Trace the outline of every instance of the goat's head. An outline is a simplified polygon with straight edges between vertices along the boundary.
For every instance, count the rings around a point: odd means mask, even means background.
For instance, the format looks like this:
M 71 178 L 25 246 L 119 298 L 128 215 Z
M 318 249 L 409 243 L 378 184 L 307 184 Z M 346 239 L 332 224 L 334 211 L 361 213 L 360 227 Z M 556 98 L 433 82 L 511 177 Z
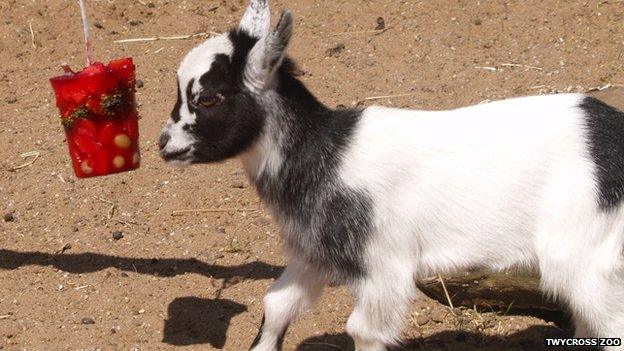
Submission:
M 238 28 L 222 35 L 212 38 L 190 51 L 183 60 L 177 72 L 178 84 L 177 100 L 170 117 L 160 137 L 159 144 L 161 155 L 166 161 L 182 165 L 217 161 L 235 156 L 249 147 L 260 134 L 265 123 L 266 114 L 260 102 L 261 97 L 272 85 L 276 72 L 283 60 L 292 32 L 293 21 L 291 13 L 287 11 L 283 12 L 279 22 L 274 30 L 270 31 L 270 15 L 267 0 L 252 0 Z

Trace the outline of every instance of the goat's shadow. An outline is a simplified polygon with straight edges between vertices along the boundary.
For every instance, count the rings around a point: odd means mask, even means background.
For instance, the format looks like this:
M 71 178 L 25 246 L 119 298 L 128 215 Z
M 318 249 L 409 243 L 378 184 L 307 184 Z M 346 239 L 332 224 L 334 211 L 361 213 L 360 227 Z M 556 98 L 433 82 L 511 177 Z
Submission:
M 165 321 L 163 336 L 163 342 L 171 345 L 180 346 L 184 346 L 209 343 L 214 348 L 221 349 L 225 344 L 227 332 L 231 319 L 235 316 L 248 310 L 246 306 L 226 299 L 206 299 L 195 297 L 184 297 L 177 298 L 170 303 L 168 309 L 168 317 Z
M 22 252 L 0 249 L 0 270 L 11 270 L 30 265 L 49 266 L 71 273 L 90 273 L 113 267 L 125 271 L 164 277 L 171 277 L 188 273 L 194 273 L 218 279 L 229 279 L 233 278 L 250 279 L 268 279 L 277 277 L 282 271 L 283 267 L 271 265 L 259 261 L 232 266 L 211 265 L 193 258 L 134 258 L 114 256 L 94 253 L 60 254 L 53 254 L 38 252 Z
M 538 351 L 557 351 L 561 349 L 544 346 L 544 338 L 555 337 L 570 337 L 570 334 L 554 326 L 532 326 L 528 328 L 509 335 L 491 335 L 479 332 L 443 331 L 424 338 L 416 338 L 405 340 L 401 346 L 390 349 L 394 351 L 442 351 L 521 351 L 525 350 Z M 327 334 L 309 338 L 299 344 L 295 351 L 354 351 L 353 341 L 346 333 L 341 334 Z

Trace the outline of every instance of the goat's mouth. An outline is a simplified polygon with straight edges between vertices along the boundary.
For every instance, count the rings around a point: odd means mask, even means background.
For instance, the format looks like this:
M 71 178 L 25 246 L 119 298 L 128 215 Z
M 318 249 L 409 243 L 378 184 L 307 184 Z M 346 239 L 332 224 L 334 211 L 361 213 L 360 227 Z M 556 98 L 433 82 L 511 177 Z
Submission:
M 164 161 L 170 163 L 183 165 L 191 163 L 192 155 L 192 150 L 191 146 L 186 148 L 182 149 L 171 152 L 167 152 L 165 149 L 161 150 L 160 154 Z

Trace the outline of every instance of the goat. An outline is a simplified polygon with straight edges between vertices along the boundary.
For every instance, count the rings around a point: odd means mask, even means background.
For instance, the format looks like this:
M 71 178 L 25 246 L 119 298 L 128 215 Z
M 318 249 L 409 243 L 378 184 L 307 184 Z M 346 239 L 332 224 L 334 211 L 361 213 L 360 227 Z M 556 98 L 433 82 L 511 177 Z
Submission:
M 177 165 L 214 162 L 238 156 L 258 193 L 280 225 L 289 264 L 264 298 L 264 321 L 252 347 L 253 351 L 279 350 L 288 325 L 315 302 L 325 285 L 347 284 L 358 300 L 345 328 L 359 351 L 378 351 L 397 344 L 410 301 L 419 293 L 414 282 L 427 276 L 477 266 L 500 270 L 519 266 L 539 270 L 543 292 L 564 302 L 571 309 L 577 337 L 624 337 L 624 210 L 621 205 L 624 192 L 624 113 L 584 94 L 564 94 L 516 98 L 446 111 L 420 111 L 377 107 L 332 110 L 318 101 L 294 75 L 295 64 L 285 54 L 293 32 L 292 13 L 285 11 L 272 31 L 267 0 L 252 0 L 238 28 L 204 42 L 186 55 L 178 69 L 178 99 L 158 142 L 163 159 Z

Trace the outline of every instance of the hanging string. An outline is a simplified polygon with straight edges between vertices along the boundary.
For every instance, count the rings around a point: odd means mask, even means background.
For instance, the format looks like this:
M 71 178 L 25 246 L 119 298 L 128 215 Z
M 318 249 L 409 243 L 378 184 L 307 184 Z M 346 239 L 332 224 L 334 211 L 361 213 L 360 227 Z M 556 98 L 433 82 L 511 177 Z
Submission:
M 88 18 L 87 17 L 85 1 L 83 0 L 79 0 L 80 7 L 83 26 L 84 37 L 85 47 L 85 51 L 87 66 L 91 66 L 91 40 L 89 30 Z

